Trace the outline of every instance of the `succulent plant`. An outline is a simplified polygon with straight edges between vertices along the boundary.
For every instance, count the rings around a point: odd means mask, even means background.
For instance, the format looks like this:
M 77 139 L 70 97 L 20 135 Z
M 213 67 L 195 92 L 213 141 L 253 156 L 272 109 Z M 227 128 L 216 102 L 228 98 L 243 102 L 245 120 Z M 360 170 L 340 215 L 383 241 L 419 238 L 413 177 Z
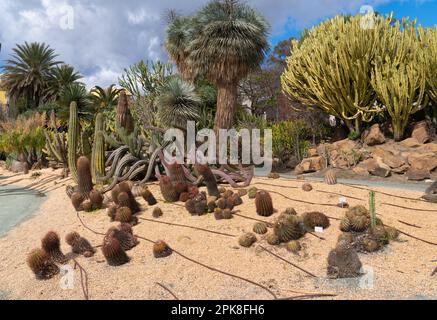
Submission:
M 213 199 L 216 197 L 209 198 L 211 197 L 208 197 L 207 202 L 208 212 L 214 212 L 214 211 L 217 207 L 216 201 Z
M 99 177 L 105 177 L 105 138 L 103 132 L 105 125 L 104 121 L 104 117 L 102 113 L 97 113 L 96 117 L 94 129 L 94 138 L 92 148 L 91 166 L 92 170 L 92 175 L 95 183 L 97 183 Z
M 119 187 L 120 193 L 126 193 L 128 196 L 128 200 L 129 204 L 128 206 L 131 210 L 134 215 L 140 211 L 140 206 L 138 202 L 136 200 L 133 194 L 131 189 L 131 185 L 126 181 L 122 181 L 124 182 L 119 183 Z M 118 204 L 122 205 L 121 203 Z
M 272 199 L 269 193 L 265 191 L 258 191 L 256 195 L 255 201 L 256 209 L 257 214 L 261 216 L 267 217 L 271 216 L 274 212 L 273 206 Z
M 90 200 L 86 200 L 82 203 L 82 207 L 85 212 L 91 212 L 93 210 L 93 206 Z
M 247 248 L 252 246 L 257 240 L 256 236 L 252 233 L 245 233 L 240 237 L 238 241 L 240 246 L 245 247 Z
M 184 171 L 182 165 L 176 162 L 173 163 L 168 165 L 167 167 L 169 174 L 170 180 L 171 178 L 172 183 L 176 184 L 177 183 L 181 183 L 186 184 L 186 179 Z
M 366 230 L 370 225 L 370 216 L 368 211 L 364 206 L 358 205 L 360 206 L 355 206 L 348 209 L 346 213 L 346 217 L 350 222 L 350 229 L 353 231 L 358 232 L 362 232 Z
M 60 272 L 59 267 L 55 264 L 51 258 L 48 253 L 43 250 L 38 248 L 33 250 L 28 254 L 26 262 L 29 267 L 35 275 L 37 279 L 42 280 L 50 279 L 54 276 Z
M 76 164 L 77 145 L 77 141 L 79 133 L 78 113 L 77 106 L 77 102 L 71 102 L 70 106 L 70 110 L 67 141 L 68 145 L 68 167 L 71 173 L 73 179 L 77 184 L 78 180 L 78 176 Z
M 172 254 L 172 249 L 163 241 L 161 240 L 159 240 L 155 242 L 153 246 L 153 254 L 155 258 L 162 258 L 167 257 Z
M 195 214 L 196 212 L 195 203 L 194 199 L 190 199 L 185 202 L 185 207 L 187 211 L 191 214 Z
M 224 194 L 225 193 L 227 189 L 224 187 L 219 187 L 218 189 L 220 194 Z
M 389 242 L 389 236 L 384 226 L 380 225 L 379 225 L 374 226 L 376 227 L 370 228 L 369 232 L 370 234 L 379 244 L 384 245 L 388 244 Z
M 377 251 L 380 249 L 380 245 L 377 240 L 370 238 L 365 238 L 361 241 L 360 245 L 361 249 L 366 252 L 370 252 L 369 253 Z
M 389 240 L 394 240 L 398 239 L 400 233 L 399 232 L 396 228 L 390 227 L 385 227 L 387 234 Z
M 99 209 L 102 208 L 104 198 L 101 192 L 95 189 L 94 189 L 90 192 L 89 197 L 91 202 L 94 207 Z
M 286 246 L 287 250 L 295 254 L 297 254 L 302 248 L 300 242 L 296 240 L 292 240 L 294 241 L 290 241 Z
M 170 178 L 167 176 L 162 176 L 159 180 L 159 184 L 161 192 L 165 200 L 166 201 L 171 203 L 176 202 L 179 200 L 179 194 L 176 189 L 172 183 Z
M 121 207 L 128 207 L 132 210 L 130 207 L 130 200 L 128 194 L 125 192 L 121 192 L 118 194 L 117 201 L 118 205 Z
M 304 183 L 302 186 L 302 190 L 306 192 L 309 192 L 313 190 L 313 188 L 311 184 L 309 183 Z
M 221 209 L 225 209 L 227 205 L 227 202 L 225 198 L 219 198 L 216 203 L 217 207 Z
M 293 215 L 297 215 L 297 213 L 295 209 L 291 207 L 287 208 L 286 208 L 283 213 L 284 214 Z
M 328 228 L 330 224 L 329 218 L 324 214 L 320 212 L 308 212 L 303 214 L 303 223 L 306 229 L 309 230 L 314 230 L 315 227 L 321 227 L 324 229 Z
M 248 194 L 248 191 L 245 189 L 239 189 L 237 192 L 237 194 L 241 197 L 242 197 Z
M 114 187 L 111 191 L 111 197 L 114 203 L 118 204 L 118 196 L 120 192 L 120 189 L 118 184 L 114 186 Z
M 348 244 L 342 241 L 331 251 L 328 256 L 328 264 L 327 273 L 330 278 L 351 278 L 360 276 L 360 272 L 362 264 L 355 250 Z
M 234 195 L 234 192 L 231 190 L 229 189 L 225 191 L 222 195 L 222 197 L 226 198 L 226 199 Z
M 116 214 L 118 207 L 116 204 L 113 204 L 107 208 L 107 215 L 110 217 L 111 221 L 114 221 L 116 217 Z
M 232 219 L 233 216 L 232 213 L 231 209 L 227 209 L 229 208 L 222 210 L 222 215 L 223 219 L 227 220 Z
M 341 219 L 340 224 L 340 230 L 344 232 L 348 232 L 351 231 L 351 224 L 349 218 L 345 217 Z
M 354 236 L 350 233 L 344 232 L 340 234 L 337 240 L 337 242 L 344 241 L 348 243 L 353 243 L 354 241 Z
M 90 192 L 93 188 L 92 177 L 91 172 L 90 163 L 87 157 L 83 156 L 82 156 L 78 158 L 77 163 L 77 164 L 78 185 L 77 190 L 78 192 L 85 196 L 88 196 Z
M 144 189 L 141 195 L 143 198 L 148 204 L 149 205 L 153 206 L 153 205 L 157 204 L 157 200 L 156 199 L 153 195 L 151 191 L 147 189 Z
M 184 202 L 184 203 L 189 200 L 191 196 L 190 195 L 188 192 L 184 192 L 180 194 L 179 199 L 180 202 Z
M 155 218 L 158 218 L 162 216 L 163 214 L 162 210 L 160 209 L 162 208 L 156 207 L 155 207 L 152 212 L 152 216 Z
M 238 194 L 235 193 L 229 197 L 228 200 L 232 202 L 233 206 L 238 206 L 242 204 L 243 204 L 243 202 L 241 198 Z
M 208 195 L 213 196 L 219 197 L 220 193 L 218 189 L 217 183 L 216 179 L 209 166 L 205 164 L 206 165 L 200 164 L 196 164 L 195 167 L 196 171 L 203 177 L 204 183 L 207 187 Z
M 324 182 L 329 185 L 333 185 L 337 184 L 337 178 L 336 171 L 332 169 L 331 169 L 327 171 L 324 178 Z
M 188 186 L 188 190 L 187 191 L 192 197 L 196 196 L 199 192 L 199 188 L 198 187 L 193 185 L 194 186 Z
M 258 222 L 254 224 L 253 231 L 254 233 L 262 235 L 267 233 L 268 231 L 266 224 L 262 222 Z
M 89 242 L 89 241 L 79 235 L 80 234 L 76 232 L 72 232 L 68 234 L 67 235 L 65 239 L 66 241 L 72 248 L 73 253 L 77 254 L 81 254 L 85 256 L 86 257 L 90 257 L 94 255 L 95 251 L 93 247 Z
M 188 185 L 184 182 L 175 182 L 177 183 L 173 183 L 177 193 L 180 195 L 182 193 L 184 193 L 188 191 Z
M 278 236 L 274 233 L 271 233 L 267 235 L 266 240 L 269 245 L 276 245 L 280 244 L 280 240 Z
M 136 237 L 131 233 L 127 231 L 123 230 L 119 226 L 118 228 L 112 227 L 108 230 L 105 237 L 108 238 L 112 237 L 116 238 L 119 242 L 121 246 L 124 251 L 128 251 L 135 247 L 139 242 L 138 241 Z
M 107 262 L 110 266 L 119 266 L 129 262 L 129 260 L 130 260 L 125 251 L 122 247 L 119 241 L 114 237 L 105 237 L 102 248 L 102 252 Z
M 292 240 L 296 240 L 302 237 L 304 233 L 303 229 L 300 223 L 298 218 L 296 216 L 288 215 L 281 214 L 277 219 L 274 224 L 273 228 L 274 232 L 278 237 L 280 241 L 284 243 Z
M 113 220 L 118 221 L 124 223 L 130 223 L 133 221 L 133 217 L 132 212 L 129 207 L 119 207 L 116 211 L 115 219 Z
M 62 252 L 60 246 L 60 239 L 57 233 L 53 231 L 49 231 L 42 239 L 41 242 L 41 246 L 44 251 L 56 262 L 63 264 L 65 264 L 66 263 L 68 259 L 66 257 Z
M 223 210 L 219 208 L 215 208 L 214 211 L 214 216 L 216 220 L 222 220 L 223 218 Z
M 71 196 L 71 202 L 76 211 L 82 211 L 83 209 L 82 204 L 84 200 L 84 198 L 82 194 L 78 192 L 74 192 Z
M 274 172 L 268 174 L 268 176 L 269 179 L 278 179 L 280 178 L 280 174 L 278 173 L 272 173 Z
M 248 195 L 250 199 L 255 199 L 258 191 L 259 190 L 255 187 L 251 187 L 248 191 Z
M 369 211 L 362 205 L 358 205 L 352 207 L 347 210 L 346 215 L 347 217 L 360 216 L 364 215 L 365 216 L 369 216 Z

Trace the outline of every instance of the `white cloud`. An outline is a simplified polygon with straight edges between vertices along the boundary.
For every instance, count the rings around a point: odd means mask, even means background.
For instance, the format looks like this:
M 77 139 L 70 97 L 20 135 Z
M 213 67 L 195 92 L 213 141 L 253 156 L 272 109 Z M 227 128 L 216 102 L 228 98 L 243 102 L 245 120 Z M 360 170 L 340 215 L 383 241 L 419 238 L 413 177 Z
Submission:
M 168 59 L 162 47 L 165 31 L 164 12 L 172 7 L 183 14 L 189 14 L 207 2 L 206 0 L 192 0 L 188 1 L 172 0 L 127 0 L 123 1 L 113 0 L 28 0 L 24 1 L 8 0 L 0 0 L 0 41 L 2 45 L 0 60 L 6 60 L 15 44 L 34 41 L 45 42 L 55 49 L 61 60 L 73 65 L 84 75 L 87 84 L 105 86 L 115 83 L 124 68 L 141 59 L 147 60 Z M 280 34 L 285 25 L 300 28 L 310 26 L 321 18 L 333 15 L 340 12 L 357 13 L 362 3 L 377 4 L 388 2 L 389 0 L 358 1 L 340 0 L 275 0 L 252 0 L 247 2 L 265 15 L 272 25 L 272 34 Z M 67 27 L 72 23 L 72 29 Z

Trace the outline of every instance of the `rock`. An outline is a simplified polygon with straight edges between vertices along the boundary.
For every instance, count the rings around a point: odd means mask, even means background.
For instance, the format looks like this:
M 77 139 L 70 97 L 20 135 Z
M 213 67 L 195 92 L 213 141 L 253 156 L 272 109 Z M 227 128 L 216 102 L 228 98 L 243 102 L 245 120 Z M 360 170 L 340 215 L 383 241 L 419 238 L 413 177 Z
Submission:
M 411 167 L 407 164 L 405 164 L 401 166 L 396 168 L 392 168 L 391 171 L 394 173 L 399 174 L 403 174 L 409 170 L 410 168 Z
M 287 161 L 286 166 L 286 168 L 290 169 L 294 169 L 299 163 L 299 162 L 296 157 L 292 156 L 294 157 L 291 157 L 289 161 Z
M 379 176 L 380 177 L 387 177 L 390 175 L 391 171 L 390 167 L 381 162 L 380 162 L 375 159 L 368 159 L 363 162 L 363 164 L 367 170 L 371 175 Z
M 368 170 L 363 166 L 361 164 L 359 165 L 354 168 L 353 167 L 353 172 L 359 175 L 368 176 L 369 174 Z
M 370 129 L 366 130 L 363 134 L 363 139 L 364 143 L 370 146 L 382 144 L 385 142 L 385 137 L 380 128 L 379 124 L 374 124 Z
M 411 168 L 413 169 L 408 170 L 407 175 L 407 179 L 413 181 L 420 181 L 428 179 L 430 179 L 430 172 L 426 170 L 421 170 L 415 169 Z
M 423 145 L 416 151 L 420 152 L 424 152 L 425 153 L 430 152 L 437 153 L 437 144 L 435 143 L 430 143 Z
M 325 158 L 321 156 L 316 156 L 318 157 L 313 157 L 304 159 L 295 169 L 295 173 L 298 174 L 320 171 L 326 167 L 326 162 Z
M 373 152 L 374 159 L 375 158 L 379 158 L 383 163 L 387 165 L 391 168 L 398 168 L 406 164 L 406 160 L 399 156 L 394 155 L 391 151 L 386 150 L 382 148 L 376 148 Z
M 417 140 L 418 142 L 423 144 L 429 142 L 431 138 L 429 133 L 429 129 L 427 123 L 424 121 L 420 121 L 422 122 L 417 123 L 414 125 L 411 137 Z
M 15 160 L 13 160 L 11 164 L 10 171 L 14 172 L 15 173 L 22 173 L 20 172 L 26 173 L 26 170 L 28 173 L 28 166 L 26 162 L 22 162 Z
M 421 146 L 423 144 L 421 144 L 414 138 L 409 138 L 400 142 L 400 145 L 406 148 L 416 148 Z
M 307 151 L 307 157 L 312 158 L 310 157 L 315 157 L 319 156 L 318 152 L 316 148 L 309 148 Z
M 418 153 L 411 153 L 408 157 L 408 162 L 410 165 L 412 169 L 420 170 L 433 171 L 436 167 L 437 169 L 437 155 L 433 153 L 420 153 L 416 152 Z

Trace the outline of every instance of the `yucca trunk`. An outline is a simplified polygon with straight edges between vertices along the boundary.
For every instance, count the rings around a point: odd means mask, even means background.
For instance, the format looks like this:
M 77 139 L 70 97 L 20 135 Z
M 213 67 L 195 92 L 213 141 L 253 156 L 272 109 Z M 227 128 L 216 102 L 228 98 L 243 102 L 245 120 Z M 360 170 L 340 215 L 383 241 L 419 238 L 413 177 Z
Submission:
M 237 97 L 237 83 L 228 82 L 217 84 L 218 91 L 217 104 L 217 109 L 215 119 L 214 129 L 217 133 L 219 129 L 228 129 L 232 128 L 234 119 L 235 108 Z

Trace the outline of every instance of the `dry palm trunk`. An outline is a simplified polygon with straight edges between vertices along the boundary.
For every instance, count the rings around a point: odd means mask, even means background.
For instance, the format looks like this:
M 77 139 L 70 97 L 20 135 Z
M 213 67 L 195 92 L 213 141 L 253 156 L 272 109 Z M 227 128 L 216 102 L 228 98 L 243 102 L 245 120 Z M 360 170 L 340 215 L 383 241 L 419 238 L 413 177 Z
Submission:
M 228 129 L 232 128 L 234 119 L 235 108 L 237 97 L 237 85 L 232 82 L 224 82 L 218 83 L 218 87 L 217 110 L 215 120 L 214 129 L 218 139 L 218 129 Z

